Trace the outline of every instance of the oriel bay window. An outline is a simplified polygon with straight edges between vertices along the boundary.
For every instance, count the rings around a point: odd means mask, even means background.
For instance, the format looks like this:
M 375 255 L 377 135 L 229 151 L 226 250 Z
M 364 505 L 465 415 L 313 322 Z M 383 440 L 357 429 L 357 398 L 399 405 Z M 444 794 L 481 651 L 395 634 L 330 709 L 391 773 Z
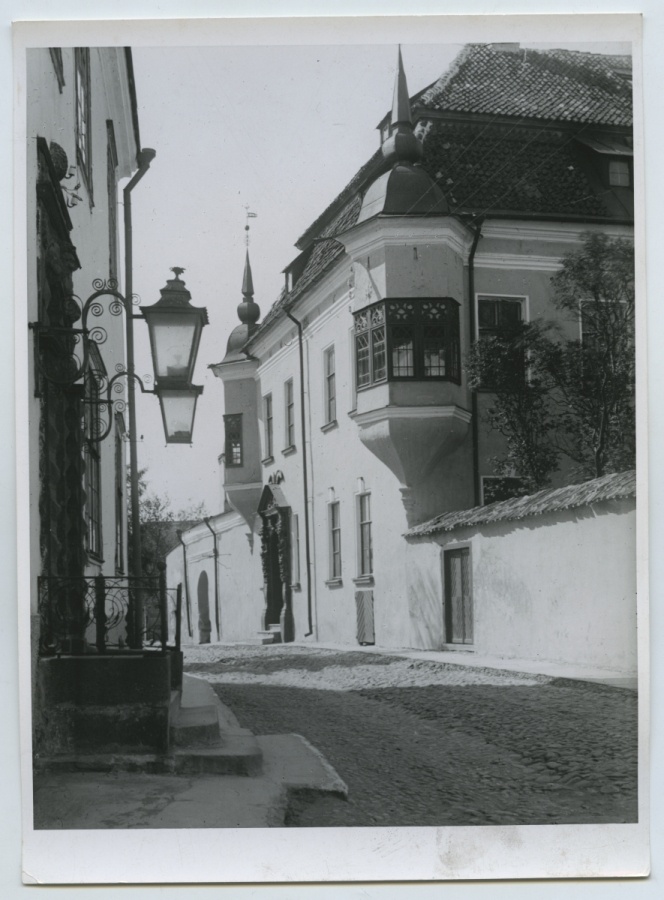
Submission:
M 381 301 L 354 314 L 357 389 L 361 389 L 384 381 L 407 380 L 444 380 L 460 384 L 460 371 L 459 305 L 453 298 L 418 298 Z
M 232 467 L 241 467 L 243 464 L 242 420 L 242 414 L 232 414 L 228 415 L 224 415 L 225 435 L 225 465 L 227 468 Z

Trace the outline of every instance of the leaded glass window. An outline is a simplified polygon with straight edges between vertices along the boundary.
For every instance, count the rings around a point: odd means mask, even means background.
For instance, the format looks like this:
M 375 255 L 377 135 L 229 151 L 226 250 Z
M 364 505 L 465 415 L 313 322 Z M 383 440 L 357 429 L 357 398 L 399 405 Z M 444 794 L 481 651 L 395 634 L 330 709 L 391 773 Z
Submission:
M 412 379 L 417 380 L 438 379 L 461 383 L 459 305 L 453 298 L 413 299 L 404 300 L 386 300 L 355 313 L 354 318 L 357 388 L 361 389 L 386 380 Z
M 224 415 L 225 431 L 225 465 L 227 468 L 232 467 L 239 467 L 243 465 L 242 417 L 242 414 Z

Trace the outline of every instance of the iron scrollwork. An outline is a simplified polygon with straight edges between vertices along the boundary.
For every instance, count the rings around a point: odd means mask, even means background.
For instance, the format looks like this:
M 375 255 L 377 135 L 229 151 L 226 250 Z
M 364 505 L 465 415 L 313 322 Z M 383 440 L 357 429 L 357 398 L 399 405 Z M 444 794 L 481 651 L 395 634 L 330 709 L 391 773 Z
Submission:
M 100 323 L 89 323 L 90 318 L 99 318 L 106 312 L 115 317 L 121 316 L 124 310 L 127 317 L 135 317 L 131 307 L 141 300 L 136 294 L 129 300 L 119 292 L 117 280 L 111 277 L 107 279 L 97 278 L 92 281 L 93 292 L 84 303 L 77 295 L 71 294 L 65 301 L 68 321 L 72 324 L 80 319 L 81 325 L 77 328 L 66 326 L 56 327 L 38 322 L 29 323 L 35 335 L 35 360 L 39 372 L 46 381 L 65 387 L 84 379 L 93 387 L 85 401 L 91 411 L 88 439 L 94 443 L 102 442 L 109 435 L 113 422 L 113 413 L 123 412 L 127 404 L 121 379 L 130 379 L 138 382 L 142 393 L 155 393 L 144 386 L 152 379 L 147 375 L 142 378 L 126 369 L 122 362 L 116 365 L 116 372 L 110 380 L 91 360 L 96 356 L 94 350 L 108 341 L 108 330 Z M 111 298 L 106 304 L 102 301 Z

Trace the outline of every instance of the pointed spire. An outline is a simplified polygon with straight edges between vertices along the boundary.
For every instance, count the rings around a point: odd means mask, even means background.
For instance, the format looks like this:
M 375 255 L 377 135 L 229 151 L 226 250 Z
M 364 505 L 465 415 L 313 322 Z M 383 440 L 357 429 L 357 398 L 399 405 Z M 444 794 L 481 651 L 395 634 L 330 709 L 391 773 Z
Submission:
M 246 301 L 252 300 L 254 292 L 252 274 L 248 250 L 247 248 L 243 281 L 242 286 L 242 293 Z
M 255 326 L 260 316 L 260 309 L 253 299 L 254 290 L 253 281 L 248 249 L 247 248 L 242 288 L 243 299 L 237 307 L 237 313 L 241 323 L 248 326 L 251 330 Z
M 410 103 L 407 83 L 402 60 L 401 48 L 399 44 L 397 71 L 395 82 L 391 122 L 392 126 L 399 124 L 406 124 L 412 126 Z
M 422 145 L 415 135 L 413 129 L 408 88 L 405 75 L 400 46 L 399 48 L 391 120 L 390 136 L 384 141 L 381 149 L 385 159 L 394 164 L 417 162 L 423 155 Z

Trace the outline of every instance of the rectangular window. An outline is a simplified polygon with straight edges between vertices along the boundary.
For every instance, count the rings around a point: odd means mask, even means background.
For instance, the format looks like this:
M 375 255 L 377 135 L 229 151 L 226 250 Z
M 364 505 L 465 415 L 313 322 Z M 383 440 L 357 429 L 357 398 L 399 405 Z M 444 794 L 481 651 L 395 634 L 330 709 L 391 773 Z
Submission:
M 105 376 L 105 369 L 98 350 L 94 349 L 91 353 L 92 367 L 85 377 L 84 389 L 85 405 L 85 430 L 84 457 L 85 471 L 84 480 L 85 502 L 85 515 L 87 534 L 87 552 L 98 559 L 102 558 L 101 473 L 98 437 L 103 424 L 100 420 L 101 408 L 101 392 L 102 380 Z
M 414 338 L 412 326 L 392 326 L 391 333 L 392 359 L 392 372 L 395 377 L 412 377 L 415 371 L 414 364 Z
M 90 197 L 92 197 L 92 172 L 90 123 L 91 109 L 90 82 L 90 52 L 88 48 L 75 48 L 76 114 L 76 143 L 77 161 L 85 181 Z
M 371 497 L 370 493 L 365 493 L 358 496 L 358 550 L 359 576 L 371 575 L 373 571 L 372 524 L 371 519 L 371 506 L 370 501 Z
M 629 187 L 631 183 L 630 174 L 630 167 L 628 162 L 624 160 L 611 160 L 609 163 L 609 185 L 614 186 Z
M 233 414 L 231 415 L 224 415 L 225 435 L 225 464 L 226 468 L 239 467 L 243 465 L 242 417 L 242 414 Z
M 299 519 L 297 514 L 291 514 L 290 518 L 291 532 L 291 572 L 292 586 L 299 588 L 300 576 L 300 552 L 299 529 Z
M 444 577 L 445 591 L 444 610 L 445 632 L 445 643 L 473 644 L 473 611 L 471 581 L 470 548 L 452 550 L 444 551 Z
M 372 333 L 372 365 L 373 381 L 378 382 L 383 381 L 386 377 L 386 343 L 385 326 L 383 325 L 374 329 Z
M 478 340 L 502 340 L 509 339 L 510 332 L 516 331 L 523 320 L 524 298 L 510 298 L 495 296 L 479 296 L 477 301 L 478 317 Z M 520 380 L 526 378 L 526 360 L 523 350 L 513 350 L 513 361 L 509 369 L 509 375 L 516 374 Z M 489 390 L 495 386 L 506 377 L 507 369 L 503 369 L 501 364 L 501 368 L 492 372 L 487 370 L 483 374 L 482 388 Z
M 273 459 L 273 409 L 272 394 L 267 394 L 263 400 L 265 448 L 265 459 Z
M 354 356 L 354 330 L 352 327 L 349 332 L 348 350 L 349 362 L 349 366 L 348 371 L 350 375 L 349 381 L 351 412 L 356 410 L 357 406 L 357 373 Z
M 371 383 L 371 376 L 369 348 L 370 337 L 368 333 L 357 335 L 356 340 L 357 378 L 357 386 L 362 387 Z
M 108 119 L 107 124 L 107 191 L 108 213 L 109 243 L 109 276 L 117 280 L 118 275 L 117 256 L 118 231 L 117 224 L 117 176 L 116 172 L 118 164 L 113 122 Z
M 85 473 L 86 510 L 87 530 L 87 543 L 88 551 L 92 556 L 100 558 L 102 554 L 101 525 L 101 476 L 99 455 L 97 445 L 89 440 L 86 444 Z
M 289 379 L 285 384 L 285 430 L 286 450 L 295 446 L 295 425 L 294 402 L 294 395 L 293 380 Z
M 519 298 L 509 298 L 481 296 L 478 299 L 478 338 L 483 338 L 492 336 L 518 326 L 522 320 L 523 300 Z
M 341 540 L 340 517 L 340 505 L 339 500 L 328 504 L 329 516 L 329 574 L 330 580 L 336 580 L 341 578 L 342 571 L 341 558 Z
M 115 441 L 115 528 L 116 532 L 115 549 L 115 568 L 116 574 L 124 573 L 124 524 L 125 472 L 122 433 L 116 428 Z
M 329 424 L 336 421 L 336 386 L 335 363 L 335 350 L 333 346 L 324 351 L 325 395 L 325 424 Z
M 423 349 L 424 373 L 425 377 L 439 377 L 444 378 L 446 374 L 446 335 L 444 327 L 440 326 L 429 326 L 423 329 Z

